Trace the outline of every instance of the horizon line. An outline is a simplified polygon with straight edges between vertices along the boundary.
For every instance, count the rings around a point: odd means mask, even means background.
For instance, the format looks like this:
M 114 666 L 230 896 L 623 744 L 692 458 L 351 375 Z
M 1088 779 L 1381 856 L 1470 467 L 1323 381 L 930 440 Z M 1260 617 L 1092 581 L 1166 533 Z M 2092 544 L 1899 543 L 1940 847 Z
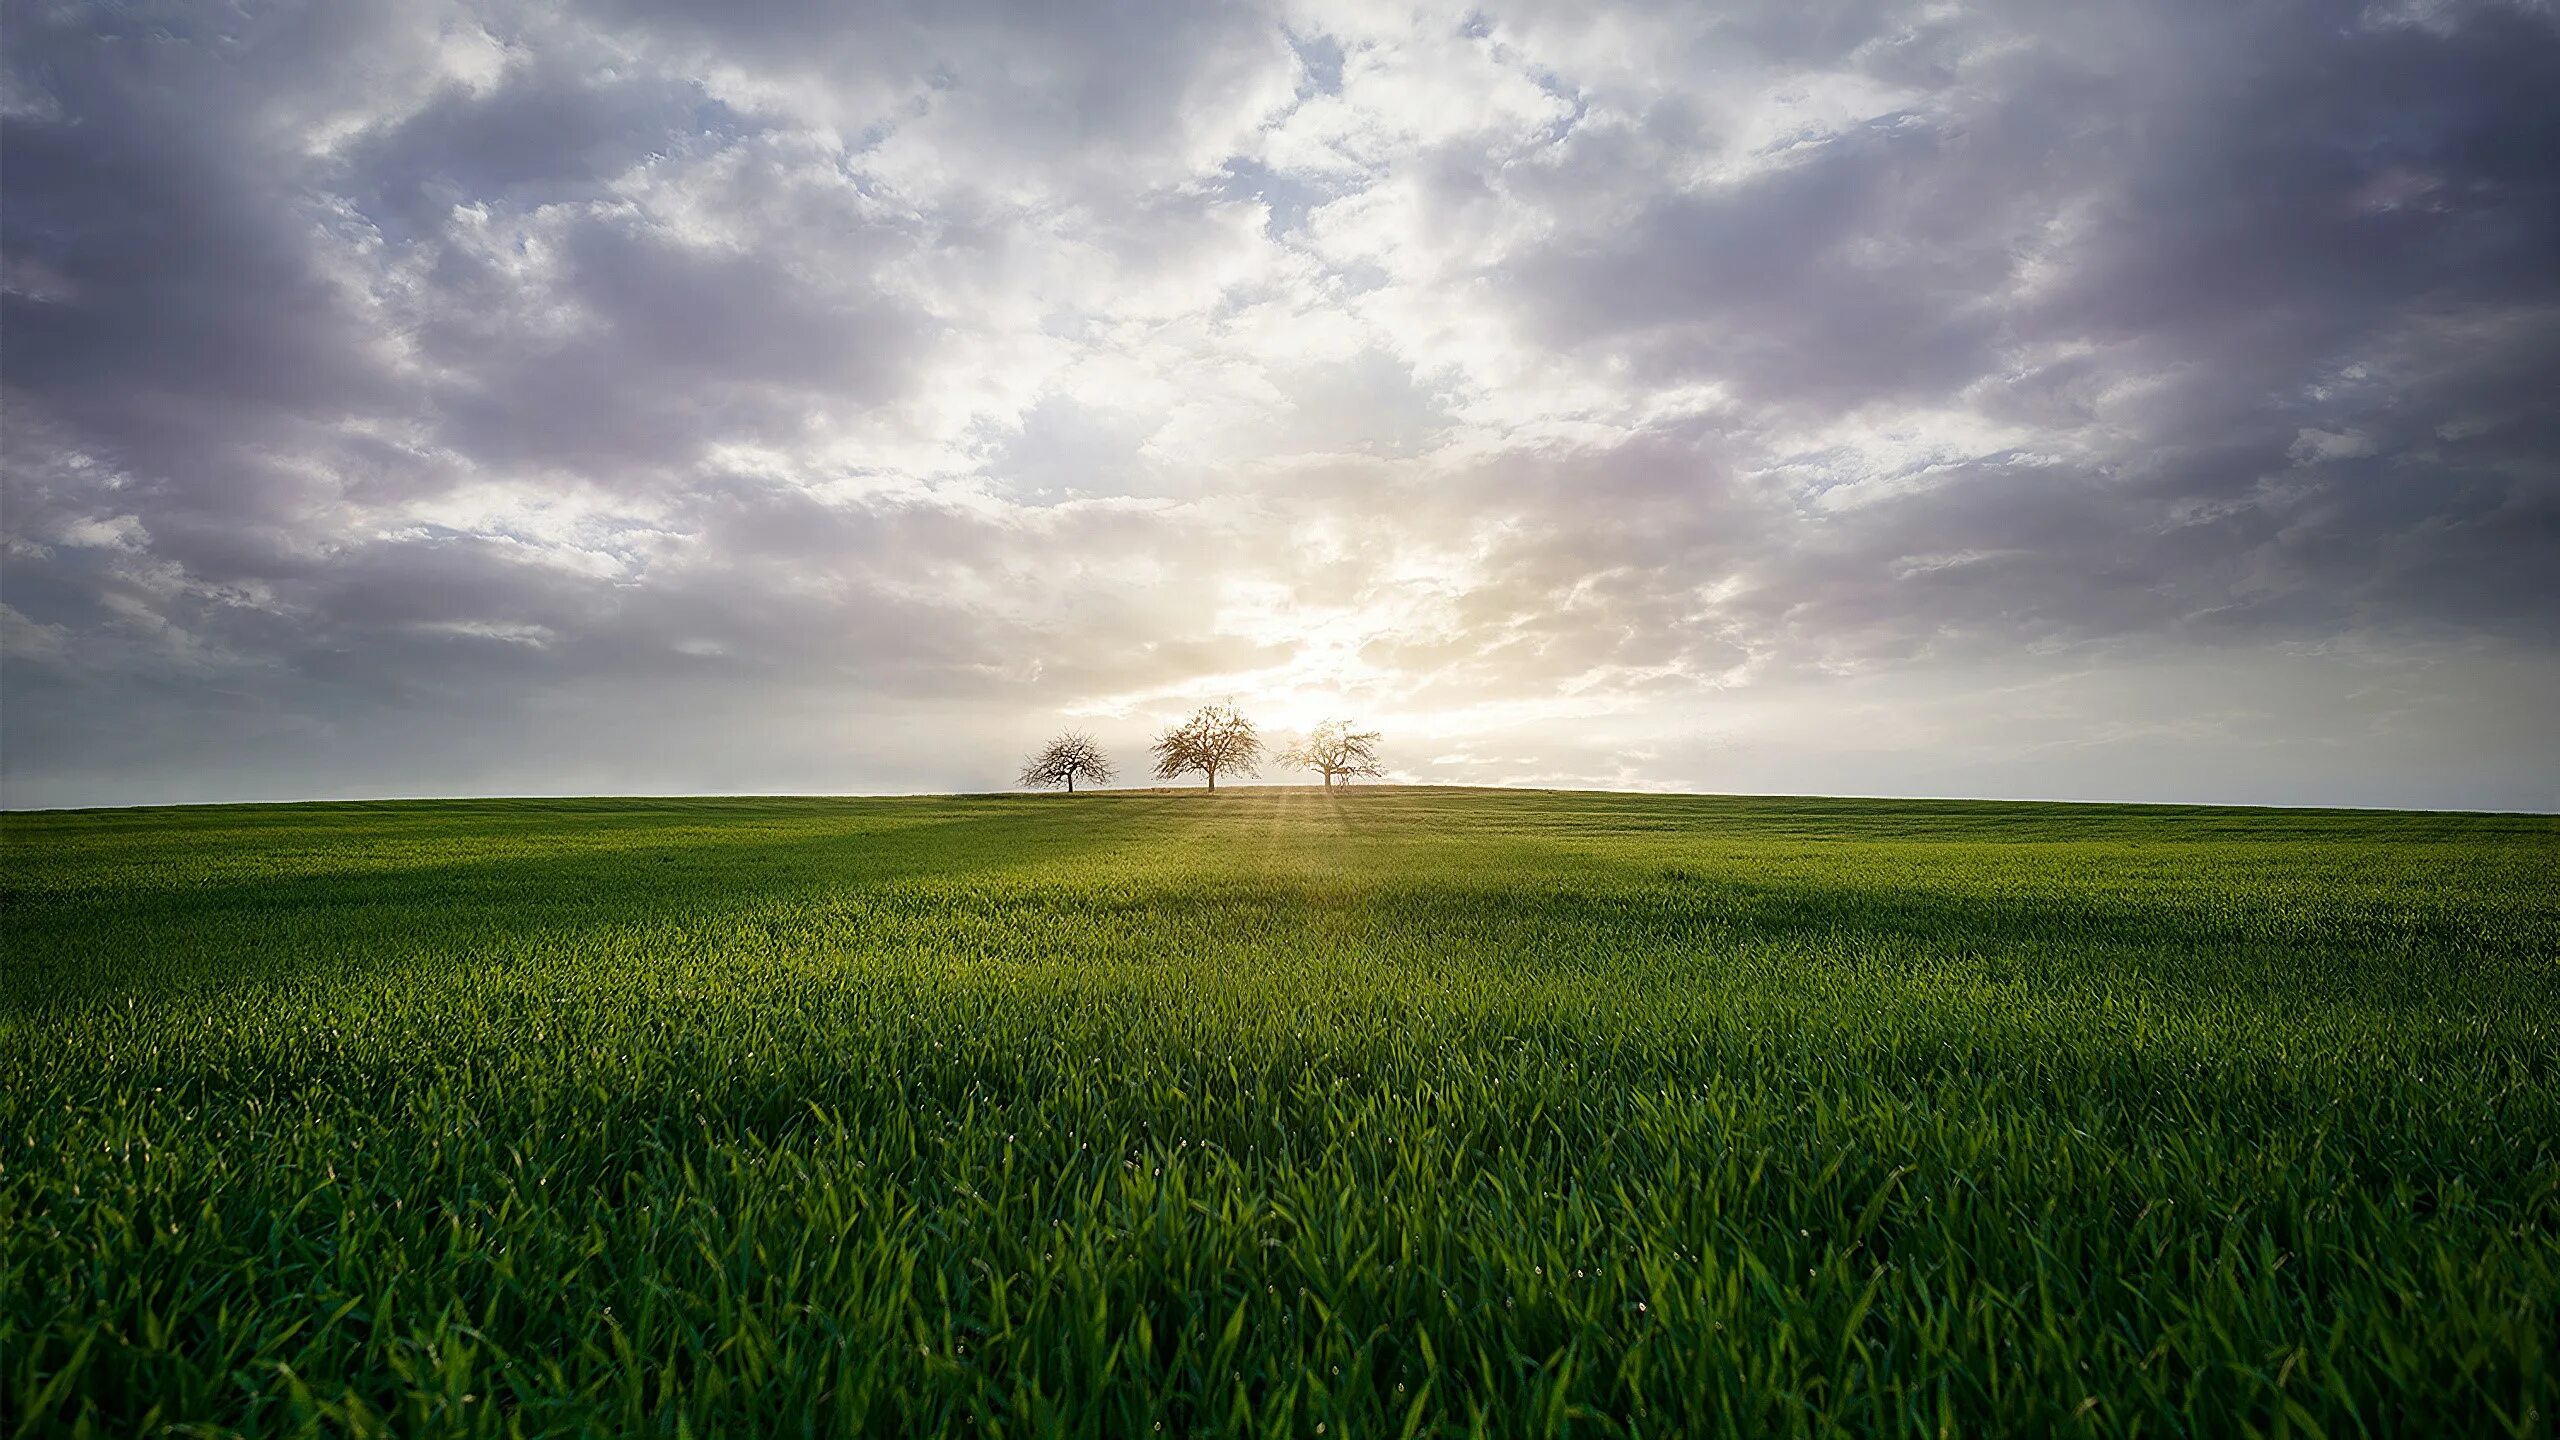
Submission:
M 1361 785 L 1326 786 L 1313 782 L 1259 782 L 1230 784 L 1230 790 L 1425 790 L 1526 795 L 1599 796 L 1675 800 L 1771 800 L 2067 807 L 2538 818 L 2560 818 L 2560 810 L 2163 800 L 2098 800 L 2024 796 L 1657 790 L 1373 780 Z M 580 793 L 409 794 L 369 796 L 312 796 L 278 799 L 18 807 L 0 797 L 0 817 L 144 811 L 470 803 L 570 803 L 795 800 L 809 801 L 1054 799 L 1065 801 L 1103 796 L 1213 795 L 1207 786 L 1105 786 L 1074 791 L 1014 789 L 954 791 L 714 791 L 610 794 Z

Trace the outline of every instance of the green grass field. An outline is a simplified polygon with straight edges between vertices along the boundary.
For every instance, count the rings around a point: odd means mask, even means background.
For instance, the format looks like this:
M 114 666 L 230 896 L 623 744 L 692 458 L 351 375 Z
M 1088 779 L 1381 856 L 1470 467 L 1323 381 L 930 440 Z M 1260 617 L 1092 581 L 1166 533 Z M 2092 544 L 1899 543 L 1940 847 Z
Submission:
M 1326 1435 L 1837 1433 L 2552 1434 L 2560 1374 L 2560 818 L 1361 789 L 940 799 L 409 803 L 9 815 L 0 1011 L 0 1430 L 29 1434 Z

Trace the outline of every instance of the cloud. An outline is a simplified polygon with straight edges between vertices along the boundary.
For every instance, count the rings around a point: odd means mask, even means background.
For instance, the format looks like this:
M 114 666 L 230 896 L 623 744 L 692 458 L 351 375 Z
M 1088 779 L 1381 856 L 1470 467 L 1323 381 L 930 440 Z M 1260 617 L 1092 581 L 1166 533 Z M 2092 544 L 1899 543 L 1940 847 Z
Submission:
M 1199 696 L 1238 695 L 1287 727 L 1353 709 L 1384 723 L 1416 779 L 2560 806 L 2550 743 L 2506 720 L 2560 659 L 2560 276 L 2559 23 L 2535 6 L 2197 6 L 1504 4 L 1407 12 L 1331 4 L 496 4 L 12 8 L 0 68 L 0 532 L 0 764 L 10 804 L 432 790 L 929 788 L 996 783 L 1028 731 L 1085 716 L 1128 743 Z

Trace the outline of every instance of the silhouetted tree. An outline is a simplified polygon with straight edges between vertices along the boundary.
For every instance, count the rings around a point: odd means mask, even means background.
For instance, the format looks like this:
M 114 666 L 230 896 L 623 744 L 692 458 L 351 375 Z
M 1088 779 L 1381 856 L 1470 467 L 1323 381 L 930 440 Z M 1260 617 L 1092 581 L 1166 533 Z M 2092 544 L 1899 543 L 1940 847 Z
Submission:
M 1080 732 L 1068 732 L 1060 736 L 1026 762 L 1018 783 L 1027 788 L 1053 788 L 1063 784 L 1073 794 L 1079 777 L 1097 784 L 1109 783 L 1117 774 L 1107 756 L 1091 737 Z
M 1312 730 L 1305 741 L 1279 754 L 1280 762 L 1293 768 L 1310 769 L 1320 773 L 1329 788 L 1339 776 L 1347 783 L 1354 776 L 1380 777 L 1384 773 L 1376 749 L 1381 736 L 1375 731 L 1352 731 L 1346 722 L 1328 719 Z
M 1228 770 L 1252 776 L 1264 751 L 1253 724 L 1230 705 L 1203 706 L 1189 719 L 1166 730 L 1154 744 L 1157 778 L 1170 780 L 1192 771 L 1205 774 L 1211 792 L 1220 773 Z

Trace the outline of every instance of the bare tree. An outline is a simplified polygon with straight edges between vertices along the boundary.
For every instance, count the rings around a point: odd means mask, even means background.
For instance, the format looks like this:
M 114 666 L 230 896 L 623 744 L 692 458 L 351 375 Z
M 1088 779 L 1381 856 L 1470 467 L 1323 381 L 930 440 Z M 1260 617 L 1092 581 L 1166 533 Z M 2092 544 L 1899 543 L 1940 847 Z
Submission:
M 1346 784 L 1354 776 L 1380 777 L 1384 772 L 1376 751 L 1380 736 L 1376 731 L 1353 731 L 1345 721 L 1327 720 L 1315 727 L 1304 742 L 1281 753 L 1278 760 L 1293 768 L 1313 770 L 1321 774 L 1328 788 L 1340 777 Z
M 1105 784 L 1115 778 L 1116 772 L 1107 756 L 1090 736 L 1080 732 L 1067 732 L 1054 740 L 1027 761 L 1017 783 L 1027 788 L 1053 788 L 1062 784 L 1073 794 L 1079 777 L 1096 784 Z
M 1202 706 L 1191 718 L 1166 730 L 1154 744 L 1157 778 L 1170 780 L 1191 772 L 1204 773 L 1211 791 L 1220 772 L 1231 771 L 1253 776 L 1264 751 L 1254 726 L 1231 705 Z

